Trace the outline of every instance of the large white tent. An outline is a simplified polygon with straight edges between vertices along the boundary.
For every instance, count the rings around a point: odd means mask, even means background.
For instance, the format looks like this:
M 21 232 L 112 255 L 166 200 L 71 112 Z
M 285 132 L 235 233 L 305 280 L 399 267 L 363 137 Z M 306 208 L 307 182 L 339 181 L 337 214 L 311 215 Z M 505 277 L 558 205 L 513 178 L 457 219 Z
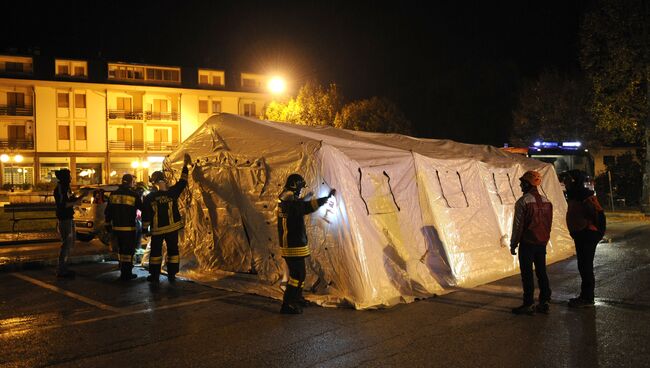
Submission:
M 189 189 L 181 200 L 186 226 L 181 239 L 181 275 L 228 289 L 281 298 L 285 264 L 279 253 L 276 218 L 277 199 L 288 175 L 296 171 L 305 177 L 314 196 L 324 196 L 332 188 L 337 188 L 337 195 L 315 213 L 305 218 L 311 251 L 305 288 L 307 298 L 323 305 L 350 305 L 359 309 L 383 307 L 447 292 L 458 287 L 471 287 L 518 273 L 517 259 L 509 253 L 508 246 L 515 201 L 521 196 L 518 178 L 527 170 L 539 170 L 543 176 L 541 190 L 554 204 L 554 220 L 547 258 L 549 263 L 566 258 L 575 252 L 565 224 L 566 204 L 553 165 L 505 152 L 490 146 L 463 144 L 447 140 L 419 139 L 401 135 L 358 132 L 327 127 L 310 127 L 264 121 L 227 114 L 220 114 L 211 117 L 165 161 L 177 178 L 184 153 L 189 153 L 196 163 L 190 172 Z

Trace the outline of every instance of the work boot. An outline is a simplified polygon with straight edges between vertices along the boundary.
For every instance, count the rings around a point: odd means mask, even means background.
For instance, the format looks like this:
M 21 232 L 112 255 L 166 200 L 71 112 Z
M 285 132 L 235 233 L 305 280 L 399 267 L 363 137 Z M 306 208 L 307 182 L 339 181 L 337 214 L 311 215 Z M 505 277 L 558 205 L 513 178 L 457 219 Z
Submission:
M 590 299 L 585 299 L 581 297 L 577 297 L 575 298 L 571 298 L 568 303 L 569 307 L 576 308 L 587 308 L 594 307 L 594 303 L 593 299 L 589 300 Z
M 512 313 L 519 315 L 525 314 L 530 315 L 534 315 L 535 311 L 533 305 L 527 305 L 525 304 L 518 307 L 512 309 Z
M 296 305 L 286 304 L 282 304 L 282 306 L 280 312 L 282 314 L 302 314 L 303 312 L 302 308 L 300 306 Z
M 121 274 L 119 278 L 120 281 L 129 281 L 137 278 L 138 277 L 137 275 L 132 273 L 127 273 L 129 274 Z
M 159 286 L 159 277 L 160 276 L 151 274 L 145 279 L 150 283 L 152 287 L 156 287 Z
M 175 274 L 168 274 L 167 279 L 168 277 L 168 281 L 170 284 L 174 284 L 176 283 L 176 279 Z
M 535 312 L 539 313 L 548 314 L 549 314 L 550 310 L 550 306 L 548 302 L 540 302 L 539 304 L 535 305 Z

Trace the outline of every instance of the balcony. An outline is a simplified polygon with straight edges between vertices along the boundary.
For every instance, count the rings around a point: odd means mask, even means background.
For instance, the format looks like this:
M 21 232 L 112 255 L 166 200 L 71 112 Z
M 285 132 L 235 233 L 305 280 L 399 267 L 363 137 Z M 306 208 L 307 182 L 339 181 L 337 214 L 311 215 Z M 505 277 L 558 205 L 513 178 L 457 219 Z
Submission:
M 168 142 L 147 141 L 146 143 L 146 147 L 147 151 L 171 151 L 175 149 L 178 144 L 178 141 Z
M 144 151 L 144 141 L 131 141 L 109 140 L 109 150 L 114 151 Z
M 33 106 L 24 106 L 4 105 L 0 105 L 0 115 L 13 116 L 33 116 Z
M 8 149 L 15 150 L 13 149 L 28 150 L 33 150 L 34 148 L 34 144 L 33 140 L 0 140 L 0 149 Z
M 143 120 L 144 114 L 142 110 L 134 110 L 130 111 L 124 110 L 109 110 L 107 115 L 108 119 L 116 119 L 139 120 Z
M 178 121 L 179 119 L 179 114 L 176 112 L 161 112 L 147 111 L 146 114 L 146 119 L 149 120 L 159 120 Z

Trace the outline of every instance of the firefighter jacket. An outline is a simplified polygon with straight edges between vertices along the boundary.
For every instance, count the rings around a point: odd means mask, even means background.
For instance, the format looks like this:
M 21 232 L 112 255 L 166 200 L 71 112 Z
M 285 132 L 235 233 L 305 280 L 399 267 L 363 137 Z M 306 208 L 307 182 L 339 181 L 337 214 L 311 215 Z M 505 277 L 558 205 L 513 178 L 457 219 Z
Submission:
M 112 225 L 112 229 L 116 231 L 136 231 L 136 224 L 137 210 L 143 210 L 143 204 L 141 198 L 132 188 L 125 186 L 120 186 L 115 192 L 111 193 L 104 213 L 105 217 L 105 223 Z
M 144 209 L 142 218 L 143 222 L 143 229 L 147 229 L 151 225 L 150 231 L 152 235 L 160 235 L 172 232 L 183 228 L 184 224 L 179 211 L 177 202 L 180 195 L 187 186 L 188 168 L 184 167 L 180 178 L 177 183 L 170 187 L 165 191 L 159 191 L 153 192 L 147 195 L 144 200 Z
M 310 255 L 304 219 L 304 216 L 315 211 L 321 206 L 327 202 L 328 197 L 314 198 L 309 201 L 304 201 L 297 198 L 293 192 L 289 191 L 284 191 L 280 197 L 277 212 L 277 224 L 282 257 L 305 257 Z
M 537 189 L 533 188 L 526 193 L 516 202 L 510 246 L 512 248 L 516 247 L 519 243 L 523 243 L 535 245 L 545 246 L 550 238 L 553 215 L 553 208 L 552 204 L 546 197 L 539 194 Z

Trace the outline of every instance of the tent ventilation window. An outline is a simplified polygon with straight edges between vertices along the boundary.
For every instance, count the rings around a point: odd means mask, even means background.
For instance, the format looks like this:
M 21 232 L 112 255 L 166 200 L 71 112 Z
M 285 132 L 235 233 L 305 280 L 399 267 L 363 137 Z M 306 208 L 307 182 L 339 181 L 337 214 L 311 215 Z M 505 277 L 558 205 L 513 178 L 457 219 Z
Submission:
M 394 213 L 402 210 L 397 203 L 390 181 L 391 179 L 387 172 L 375 170 L 372 168 L 366 168 L 365 176 L 361 168 L 358 169 L 359 175 L 359 194 L 365 206 L 368 215 L 374 215 Z
M 463 185 L 461 176 L 458 171 L 447 171 L 449 170 L 442 171 L 436 170 L 436 175 L 441 191 L 442 196 L 445 200 L 446 204 L 448 208 L 465 208 L 470 207 Z
M 512 182 L 509 173 L 505 174 L 504 178 L 502 174 L 492 173 L 496 193 L 502 205 L 509 205 L 514 204 L 516 200 L 516 196 L 514 190 L 512 186 Z

